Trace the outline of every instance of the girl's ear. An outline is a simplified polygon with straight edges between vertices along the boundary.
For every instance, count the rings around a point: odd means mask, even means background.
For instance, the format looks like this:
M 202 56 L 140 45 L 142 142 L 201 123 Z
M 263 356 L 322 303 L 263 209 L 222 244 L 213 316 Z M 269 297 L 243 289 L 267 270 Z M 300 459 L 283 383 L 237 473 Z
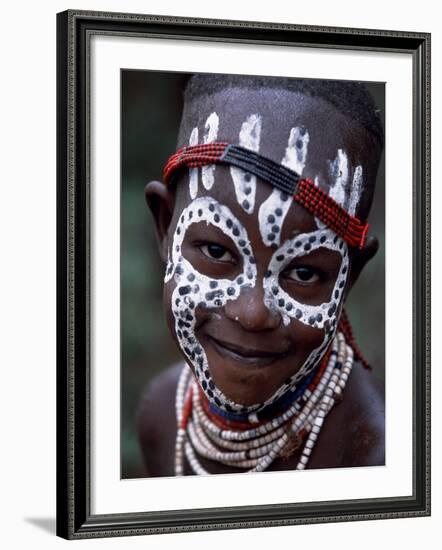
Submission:
M 150 181 L 145 188 L 145 200 L 153 215 L 155 224 L 155 230 L 159 248 L 160 255 L 164 262 L 166 262 L 169 242 L 168 230 L 172 219 L 175 201 L 174 195 L 164 183 L 157 181 Z
M 370 259 L 372 259 L 377 252 L 379 248 L 379 242 L 377 238 L 371 235 L 367 240 L 364 246 L 361 250 L 357 248 L 353 253 L 349 282 L 347 286 L 347 295 L 357 280 L 364 267 Z

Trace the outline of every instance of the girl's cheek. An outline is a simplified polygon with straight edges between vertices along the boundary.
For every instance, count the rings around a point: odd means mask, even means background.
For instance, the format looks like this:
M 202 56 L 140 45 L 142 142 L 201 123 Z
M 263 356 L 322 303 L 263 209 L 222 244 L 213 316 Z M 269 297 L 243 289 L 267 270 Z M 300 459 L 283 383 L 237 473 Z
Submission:
M 302 355 L 307 355 L 312 351 L 320 346 L 324 340 L 324 330 L 308 326 L 303 323 L 298 321 L 292 318 L 288 326 L 288 333 L 294 349 L 298 352 L 303 352 Z
M 175 285 L 173 281 L 168 281 L 170 282 L 165 283 L 163 289 L 163 306 L 167 324 L 170 333 L 176 341 L 175 325 L 175 321 L 172 309 L 172 303 L 171 305 L 172 296 Z

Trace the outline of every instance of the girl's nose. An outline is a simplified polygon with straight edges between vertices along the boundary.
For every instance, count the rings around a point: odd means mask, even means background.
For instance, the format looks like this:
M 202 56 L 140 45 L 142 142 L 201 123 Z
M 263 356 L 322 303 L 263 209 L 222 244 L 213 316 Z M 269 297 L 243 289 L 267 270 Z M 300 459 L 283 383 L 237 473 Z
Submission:
M 281 317 L 278 312 L 270 310 L 264 303 L 264 290 L 257 280 L 256 285 L 252 288 L 246 287 L 242 290 L 239 297 L 235 300 L 226 302 L 225 311 L 226 317 L 239 323 L 241 327 L 248 331 L 261 331 L 277 329 L 281 322 Z

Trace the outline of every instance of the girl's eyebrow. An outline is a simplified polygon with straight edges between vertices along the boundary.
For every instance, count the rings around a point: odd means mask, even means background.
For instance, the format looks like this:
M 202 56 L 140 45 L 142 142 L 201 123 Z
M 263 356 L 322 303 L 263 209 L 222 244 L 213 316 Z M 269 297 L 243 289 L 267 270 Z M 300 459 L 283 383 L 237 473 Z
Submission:
M 222 229 L 210 223 L 206 223 L 205 219 L 200 221 L 189 226 L 186 237 L 194 241 L 199 241 L 203 242 L 213 240 L 221 243 L 226 246 L 232 248 L 232 246 L 237 249 L 241 248 L 242 238 L 235 239 L 226 234 Z M 244 228 L 243 224 L 242 225 L 240 222 L 233 224 L 241 228 Z M 197 227 L 201 225 L 201 228 Z

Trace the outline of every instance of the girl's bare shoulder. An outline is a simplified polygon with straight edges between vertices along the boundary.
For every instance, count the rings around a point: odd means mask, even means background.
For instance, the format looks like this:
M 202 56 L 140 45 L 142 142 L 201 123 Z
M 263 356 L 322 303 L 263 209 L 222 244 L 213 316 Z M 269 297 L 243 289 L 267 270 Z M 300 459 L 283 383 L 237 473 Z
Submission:
M 385 464 L 385 398 L 384 383 L 370 370 L 357 363 L 354 367 L 346 388 L 343 401 L 337 408 L 337 413 L 340 408 L 340 422 L 346 434 L 346 440 L 345 451 L 343 459 L 347 466 L 372 466 Z
M 153 379 L 146 387 L 143 392 L 137 409 L 136 418 L 138 437 L 147 476 L 165 476 L 174 475 L 174 452 L 176 432 L 176 424 L 175 401 L 176 389 L 183 364 L 179 363 L 167 368 Z

